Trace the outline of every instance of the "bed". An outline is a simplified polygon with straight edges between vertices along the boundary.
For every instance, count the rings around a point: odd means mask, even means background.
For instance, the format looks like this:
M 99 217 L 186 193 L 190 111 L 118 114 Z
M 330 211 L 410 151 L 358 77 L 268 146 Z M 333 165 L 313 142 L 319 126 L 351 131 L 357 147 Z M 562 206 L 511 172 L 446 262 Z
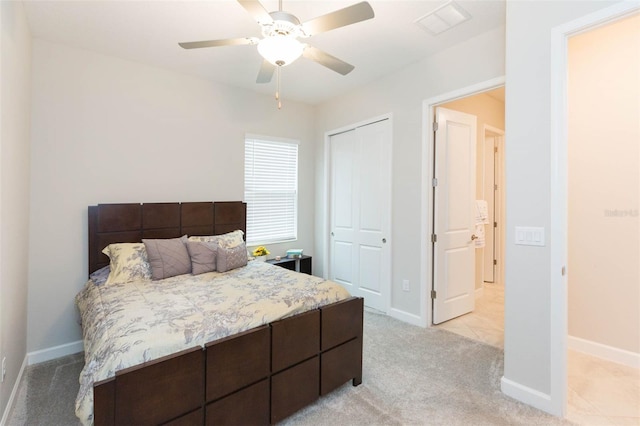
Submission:
M 125 299 L 134 303 L 149 299 L 162 306 L 190 305 L 197 321 L 209 324 L 218 299 L 204 291 L 230 279 L 234 289 L 244 288 L 241 300 L 256 299 L 263 290 L 255 290 L 258 283 L 272 276 L 285 285 L 285 291 L 296 292 L 296 286 L 302 286 L 298 296 L 284 296 L 285 303 L 276 296 L 270 296 L 272 305 L 287 305 L 283 313 L 272 315 L 270 308 L 263 313 L 247 303 L 246 309 L 259 312 L 259 322 L 247 319 L 239 330 L 219 332 L 220 326 L 201 333 L 186 333 L 180 324 L 187 317 L 173 318 L 169 321 L 179 339 L 171 346 L 171 336 L 158 339 L 158 346 L 170 346 L 172 352 L 165 355 L 154 347 L 145 350 L 143 361 L 130 366 L 120 360 L 108 377 L 90 383 L 90 416 L 80 420 L 97 425 L 116 425 L 275 424 L 350 380 L 355 387 L 362 382 L 362 335 L 363 299 L 338 294 L 331 282 L 255 261 L 244 267 L 222 273 L 210 272 L 185 280 L 197 290 L 194 296 L 177 277 L 127 286 L 113 286 L 108 290 L 126 293 Z M 113 243 L 138 243 L 145 239 L 172 239 L 187 235 L 219 235 L 246 229 L 246 205 L 241 202 L 200 202 L 190 203 L 102 204 L 88 207 L 89 243 L 89 274 L 109 264 L 109 259 L 102 250 Z M 84 323 L 86 368 L 93 361 L 86 357 L 99 351 L 100 339 L 92 339 L 94 325 Z M 154 340 L 142 331 L 146 320 L 135 317 L 131 322 L 132 333 L 140 332 L 132 341 Z M 106 316 L 95 324 L 109 324 L 104 333 L 109 333 L 112 319 Z M 99 293 L 96 300 L 108 305 L 108 292 Z M 148 292 L 152 287 L 158 287 L 160 296 Z M 89 291 L 98 291 L 90 280 L 87 284 Z M 127 312 L 122 305 L 112 311 Z M 312 300 L 308 293 L 321 295 Z M 244 316 L 234 311 L 232 317 Z M 175 292 L 177 299 L 168 299 Z

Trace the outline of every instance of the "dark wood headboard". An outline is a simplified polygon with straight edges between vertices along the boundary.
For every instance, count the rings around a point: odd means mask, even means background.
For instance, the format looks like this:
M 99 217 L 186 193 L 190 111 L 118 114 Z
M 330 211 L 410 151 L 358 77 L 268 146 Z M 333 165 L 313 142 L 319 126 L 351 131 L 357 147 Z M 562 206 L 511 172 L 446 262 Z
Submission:
M 141 242 L 143 238 L 177 238 L 183 235 L 217 235 L 239 229 L 246 233 L 246 203 L 239 201 L 227 202 L 146 203 L 110 204 L 102 204 L 88 207 L 88 246 L 89 274 L 109 264 L 109 258 L 101 252 L 108 244 L 122 242 Z

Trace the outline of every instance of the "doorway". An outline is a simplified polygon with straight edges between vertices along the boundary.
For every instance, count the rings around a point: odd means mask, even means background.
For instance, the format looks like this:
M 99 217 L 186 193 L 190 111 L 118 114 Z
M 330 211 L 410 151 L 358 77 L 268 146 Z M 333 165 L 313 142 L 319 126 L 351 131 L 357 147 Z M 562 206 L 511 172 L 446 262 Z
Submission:
M 487 216 L 483 224 L 475 224 L 476 230 L 482 232 L 483 236 L 481 240 L 476 240 L 474 249 L 475 259 L 471 289 L 476 300 L 481 300 L 487 288 L 487 298 L 477 314 L 479 323 L 485 324 L 484 328 L 488 328 L 488 332 L 482 332 L 477 328 L 478 322 L 465 315 L 444 323 L 443 327 L 468 337 L 491 335 L 491 343 L 502 347 L 503 329 L 504 291 L 502 287 L 503 254 L 500 249 L 503 245 L 504 213 L 504 165 L 503 161 L 504 139 L 504 86 L 485 91 L 477 91 L 454 100 L 447 100 L 437 106 L 477 116 L 475 175 L 475 188 L 470 198 L 484 202 L 487 209 Z M 432 324 L 437 324 L 441 322 L 437 314 L 438 293 L 436 290 Z M 490 263 L 491 276 L 487 279 L 486 263 Z M 438 275 L 434 273 L 434 290 L 437 286 Z M 437 248 L 433 252 L 439 254 Z M 435 212 L 434 219 L 439 214 Z
M 434 232 L 433 190 L 432 181 L 435 161 L 434 154 L 434 122 L 435 110 L 438 106 L 480 94 L 488 93 L 496 89 L 503 88 L 505 84 L 504 76 L 482 82 L 434 97 L 423 101 L 423 139 L 422 144 L 421 215 L 420 229 L 422 234 L 420 249 L 421 258 L 420 267 L 421 294 L 420 303 L 420 324 L 425 327 L 433 326 L 433 308 L 431 296 L 433 289 L 433 252 L 432 237 Z M 482 291 L 476 290 L 476 296 Z
M 637 266 L 640 255 L 640 231 L 638 213 L 640 186 L 640 103 L 640 12 L 573 36 L 568 41 L 568 92 L 567 119 L 568 141 L 567 166 L 568 199 L 567 234 L 568 335 L 568 387 L 569 401 L 578 399 L 589 403 L 577 407 L 570 403 L 567 410 L 567 419 L 586 424 L 597 424 L 627 416 L 630 423 L 640 423 L 640 393 L 638 387 L 640 360 L 640 271 Z M 588 390 L 574 377 L 586 364 L 592 371 Z M 609 397 L 617 392 L 621 395 L 615 402 Z M 593 170 L 597 170 L 598 179 L 593 179 Z
M 635 3 L 622 2 L 615 5 L 598 11 L 562 25 L 553 29 L 551 35 L 551 162 L 551 197 L 550 210 L 557 213 L 551 219 L 550 244 L 551 261 L 550 276 L 550 289 L 551 323 L 550 344 L 551 348 L 550 369 L 551 384 L 550 393 L 553 412 L 565 415 L 567 407 L 568 367 L 567 363 L 568 335 L 568 318 L 569 304 L 567 286 L 571 269 L 567 270 L 568 256 L 568 182 L 569 156 L 568 127 L 569 115 L 568 47 L 570 38 L 635 14 L 640 10 Z M 600 119 L 591 124 L 607 123 Z M 600 82 L 611 80 L 606 78 L 599 78 Z M 617 190 L 615 185 L 610 189 Z

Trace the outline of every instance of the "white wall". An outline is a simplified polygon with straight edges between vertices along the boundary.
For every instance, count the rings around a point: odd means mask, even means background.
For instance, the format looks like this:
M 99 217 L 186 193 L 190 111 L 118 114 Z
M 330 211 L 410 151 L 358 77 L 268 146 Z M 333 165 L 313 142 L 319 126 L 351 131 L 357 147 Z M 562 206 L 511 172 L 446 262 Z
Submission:
M 569 309 L 568 314 L 569 334 L 573 337 L 640 354 L 640 281 L 639 218 L 640 168 L 639 160 L 640 136 L 640 14 L 573 37 L 569 41 L 568 145 L 569 149 L 568 262 Z
M 4 412 L 26 355 L 27 325 L 27 288 L 28 256 L 30 168 L 29 129 L 30 121 L 30 90 L 31 38 L 22 2 L 1 1 L 0 6 L 1 23 L 0 118 L 0 310 L 0 359 L 6 357 L 7 374 L 4 383 L 0 384 L 0 413 Z
M 501 76 L 504 72 L 504 27 L 481 35 L 450 48 L 354 92 L 324 103 L 318 107 L 316 127 L 318 141 L 325 141 L 323 133 L 388 113 L 393 114 L 392 211 L 392 235 L 391 239 L 392 263 L 391 304 L 392 314 L 417 319 L 421 316 L 421 300 L 426 300 L 427 295 L 421 292 L 420 273 L 421 262 L 429 261 L 420 257 L 421 243 L 421 224 L 422 128 L 423 124 L 422 103 L 425 99 Z M 324 187 L 324 144 L 319 142 L 316 150 L 317 172 L 316 203 L 321 206 Z M 316 266 L 323 260 L 319 256 L 323 251 L 327 236 L 323 234 L 322 209 L 318 209 L 316 224 Z M 411 292 L 402 291 L 402 279 L 409 279 Z
M 313 255 L 314 181 L 314 107 L 284 100 L 282 111 L 277 109 L 273 98 L 136 63 L 35 39 L 33 46 L 32 157 L 31 225 L 29 260 L 29 304 L 28 351 L 35 351 L 79 340 L 81 336 L 74 299 L 87 278 L 87 206 L 99 203 L 228 200 L 241 200 L 243 196 L 243 161 L 245 132 L 300 140 L 299 215 L 299 240 L 291 245 L 303 247 Z M 268 246 L 276 254 L 288 246 Z
M 505 290 L 505 355 L 504 378 L 510 385 L 511 393 L 549 410 L 551 378 L 550 359 L 552 349 L 550 343 L 551 328 L 550 317 L 550 268 L 551 262 L 549 245 L 541 247 L 514 245 L 514 226 L 537 226 L 545 228 L 548 242 L 551 217 L 554 213 L 550 209 L 551 158 L 550 152 L 551 58 L 551 29 L 609 5 L 613 2 L 579 1 L 508 1 L 506 13 L 506 150 L 506 206 L 507 216 Z

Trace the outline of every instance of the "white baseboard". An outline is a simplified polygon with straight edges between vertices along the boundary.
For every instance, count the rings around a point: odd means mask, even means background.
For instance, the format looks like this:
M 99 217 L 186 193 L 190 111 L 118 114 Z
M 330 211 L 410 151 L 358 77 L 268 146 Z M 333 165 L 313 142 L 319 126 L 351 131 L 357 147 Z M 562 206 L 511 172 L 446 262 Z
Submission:
M 569 349 L 584 353 L 593 356 L 612 362 L 638 369 L 640 369 L 640 353 L 637 353 L 621 349 L 584 339 L 573 336 L 568 336 L 567 344 Z
M 28 353 L 27 355 L 28 361 L 28 365 L 31 365 L 55 359 L 64 356 L 82 352 L 84 349 L 82 340 L 74 342 Z
M 484 295 L 484 287 L 480 287 L 475 289 L 475 298 L 476 300 L 480 298 Z
M 410 324 L 422 327 L 426 327 L 421 318 L 421 317 L 395 308 L 390 308 L 387 314 L 391 317 Z
M 556 415 L 553 411 L 550 395 L 541 392 L 530 388 L 508 379 L 503 376 L 501 379 L 501 389 L 504 394 L 517 400 L 551 414 Z
M 27 356 L 25 356 L 18 375 L 9 398 L 3 414 L 0 420 L 0 426 L 4 426 L 8 421 L 8 417 L 13 407 L 16 397 L 18 393 L 22 377 L 27 365 Z

